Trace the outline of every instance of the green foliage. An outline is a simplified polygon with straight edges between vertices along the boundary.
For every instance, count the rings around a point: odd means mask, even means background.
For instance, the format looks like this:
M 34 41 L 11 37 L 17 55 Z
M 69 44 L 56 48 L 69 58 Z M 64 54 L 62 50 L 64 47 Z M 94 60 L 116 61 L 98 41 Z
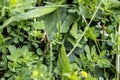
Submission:
M 117 80 L 116 76 L 117 71 L 115 65 L 116 54 L 119 54 L 118 46 L 120 45 L 120 37 L 118 32 L 120 23 L 120 0 L 0 0 L 0 79 L 3 80 L 99 80 Z

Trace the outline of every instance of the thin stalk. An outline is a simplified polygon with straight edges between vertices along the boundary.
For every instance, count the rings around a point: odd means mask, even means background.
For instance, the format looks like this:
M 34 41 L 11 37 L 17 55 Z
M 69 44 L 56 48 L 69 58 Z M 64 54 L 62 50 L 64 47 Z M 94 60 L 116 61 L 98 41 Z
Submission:
M 79 39 L 78 38 L 77 42 L 68 54 L 67 56 L 69 57 L 78 45 L 84 35 L 89 28 L 89 27 L 95 16 L 103 1 L 104 0 L 101 0 L 93 15 L 89 23 L 86 27 L 83 33 Z
M 106 69 L 104 67 L 103 65 L 104 73 L 106 80 L 108 80 L 107 77 Z
M 0 30 L 4 28 L 10 24 L 11 23 L 15 21 L 16 21 L 15 17 L 12 17 L 10 18 L 5 21 L 4 21 L 3 25 L 0 25 Z
M 92 35 L 93 38 L 97 48 L 97 49 L 100 54 L 100 50 L 97 42 L 95 37 Z M 94 34 L 93 33 L 90 29 L 90 34 Z
M 119 74 L 120 76 L 119 71 L 119 55 L 116 55 L 116 62 L 117 74 L 117 80 L 119 80 L 120 78 Z
M 60 41 L 60 35 L 61 37 L 60 30 L 61 25 L 60 12 L 58 7 L 57 11 L 58 23 L 58 27 L 59 39 Z
M 120 55 L 120 54 L 116 54 L 116 62 L 117 74 L 117 80 L 119 80 L 120 78 L 120 71 L 119 73 L 120 69 L 120 65 L 119 67 L 120 63 L 119 65 L 120 61 L 119 63 L 120 59 L 119 61 L 120 57 L 119 59 Z M 119 23 L 119 27 L 118 32 L 120 37 L 120 21 Z M 118 45 L 118 53 L 120 49 L 120 45 Z
M 50 80 L 52 77 L 52 60 L 53 56 L 52 49 L 52 43 L 50 43 L 50 67 L 49 71 L 50 69 L 49 74 Z
M 93 35 L 93 31 L 92 33 L 91 29 L 89 29 L 90 33 L 92 36 L 94 41 L 99 53 L 100 53 L 99 45 L 98 44 L 96 39 Z M 85 15 L 82 15 L 84 22 L 85 20 L 86 25 L 88 25 L 88 23 L 85 17 L 83 16 Z

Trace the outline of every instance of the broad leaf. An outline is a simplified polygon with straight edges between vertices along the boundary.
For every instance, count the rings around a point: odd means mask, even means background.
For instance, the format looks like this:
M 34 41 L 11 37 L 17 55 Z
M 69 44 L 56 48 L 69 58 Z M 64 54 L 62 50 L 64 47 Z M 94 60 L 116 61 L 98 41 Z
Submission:
M 52 12 L 55 10 L 56 10 L 57 7 L 53 7 L 49 6 L 47 7 L 40 7 L 33 10 L 31 10 L 25 13 L 15 16 L 15 18 L 19 19 L 17 20 L 22 20 L 34 18 L 43 16 Z
M 111 4 L 112 5 L 109 7 L 114 8 L 120 9 L 120 1 L 118 0 L 110 0 Z
M 36 8 L 25 13 L 15 16 L 15 18 L 17 18 L 19 20 L 29 19 L 43 16 L 50 13 L 54 11 L 59 7 L 57 6 L 52 5 L 54 6 L 51 5 L 51 6 L 46 5 L 46 6 Z M 57 0 L 56 4 L 61 4 L 65 1 L 63 0 L 62 0 L 58 2 Z
M 56 28 L 57 24 L 57 14 L 56 16 L 57 12 L 56 11 L 52 13 L 47 15 L 45 18 L 45 23 L 44 21 L 45 25 L 45 31 L 49 40 L 52 40 L 53 39 L 53 35 L 57 32 L 57 26 Z

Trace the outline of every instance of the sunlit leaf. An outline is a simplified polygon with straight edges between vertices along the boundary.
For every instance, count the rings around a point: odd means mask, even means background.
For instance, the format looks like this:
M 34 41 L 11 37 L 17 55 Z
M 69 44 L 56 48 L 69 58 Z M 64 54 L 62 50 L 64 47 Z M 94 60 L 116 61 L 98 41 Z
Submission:
M 71 30 L 70 31 L 71 35 L 74 37 L 76 38 L 74 39 L 78 39 L 77 29 L 78 31 L 77 26 L 77 22 L 74 22 L 74 23 Z

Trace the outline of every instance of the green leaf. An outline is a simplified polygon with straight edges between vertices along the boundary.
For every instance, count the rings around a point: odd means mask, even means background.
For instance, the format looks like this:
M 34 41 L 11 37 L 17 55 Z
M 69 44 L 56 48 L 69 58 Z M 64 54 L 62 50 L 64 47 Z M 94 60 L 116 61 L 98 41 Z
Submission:
M 102 60 L 97 60 L 97 63 L 100 68 L 101 68 L 105 67 L 104 68 L 110 67 L 110 62 L 106 59 L 100 59 Z
M 27 47 L 28 46 L 24 46 L 21 48 L 22 54 L 23 56 L 27 55 L 29 51 Z
M 102 59 L 104 56 L 106 52 L 106 50 L 102 50 L 104 51 L 100 52 L 99 58 Z
M 56 16 L 57 12 L 56 11 L 50 14 L 45 17 L 45 31 L 49 40 L 51 40 L 55 37 L 53 36 L 57 31 L 57 26 L 56 28 L 57 22 L 57 14 Z
M 2 29 L 7 26 L 11 23 L 15 21 L 16 21 L 15 17 L 12 17 L 8 19 L 4 21 L 4 22 L 0 27 L 0 29 Z
M 91 49 L 91 56 L 93 56 L 95 54 L 96 50 L 95 46 L 94 45 Z
M 72 26 L 72 29 L 70 31 L 71 35 L 76 39 L 78 39 L 77 28 L 77 23 L 76 20 Z
M 62 74 L 67 73 L 71 72 L 70 71 L 70 63 L 68 58 L 66 54 L 65 48 L 62 44 L 60 52 L 58 56 L 58 66 L 57 66 L 60 72 L 62 72 Z
M 16 62 L 20 59 L 17 59 L 21 56 L 22 56 L 21 50 L 19 49 L 17 50 L 13 53 L 12 54 L 7 56 L 8 59 L 12 61 Z
M 14 45 L 10 45 L 8 48 L 8 49 L 11 54 L 6 56 L 8 57 L 7 58 L 12 61 L 17 61 L 18 58 L 23 55 L 26 51 L 25 46 L 24 49 L 18 48 L 17 49 Z M 26 54 L 27 54 L 27 53 L 26 52 Z
M 17 18 L 19 20 L 24 20 L 34 18 L 43 16 L 52 12 L 57 9 L 55 8 L 57 7 L 53 7 L 49 6 L 47 7 L 43 7 L 37 8 L 33 10 L 31 10 L 25 13 L 21 14 L 20 14 L 14 17 Z
M 110 0 L 111 2 L 111 6 L 109 7 L 114 8 L 120 8 L 120 1 L 118 0 Z
M 52 13 L 47 15 L 45 18 L 45 31 L 49 40 L 51 40 L 55 37 L 52 36 L 57 32 L 57 26 L 56 28 L 57 22 L 57 12 L 56 11 Z
M 38 7 L 32 10 L 28 11 L 24 13 L 19 14 L 8 19 L 3 23 L 4 24 L 0 26 L 0 29 L 2 29 L 8 25 L 12 22 L 22 20 L 30 19 L 40 17 L 50 13 L 54 11 L 59 7 L 57 6 L 46 6 L 48 5 L 42 7 Z M 66 0 L 62 0 L 56 3 L 57 4 L 61 4 Z
M 49 6 L 47 5 L 45 6 L 36 8 L 25 13 L 15 16 L 15 18 L 19 19 L 17 20 L 22 20 L 34 18 L 43 16 L 50 13 L 54 11 L 59 7 L 54 5 L 52 6 L 53 5 Z M 56 4 L 61 4 L 66 0 L 62 0 L 58 2 L 57 0 Z
M 38 21 L 33 23 L 33 27 L 36 29 L 44 29 L 45 28 L 44 21 L 42 20 L 40 21 Z
M 99 77 L 99 80 L 104 80 L 104 78 L 103 77 Z
M 74 9 L 68 9 L 68 12 L 70 13 L 74 13 L 78 10 Z
M 40 55 L 42 55 L 43 52 L 42 51 L 39 47 L 37 50 L 37 54 Z
M 86 45 L 85 48 L 85 50 L 88 60 L 92 60 L 91 59 L 90 49 L 88 45 Z
M 74 54 L 72 54 L 69 56 L 70 62 L 74 62 L 76 57 Z
M 76 16 L 72 14 L 68 14 L 68 15 L 65 19 L 60 28 L 60 32 L 62 33 L 66 33 L 69 29 L 71 24 L 77 19 Z
M 86 32 L 86 36 L 95 41 L 96 41 L 96 39 L 99 35 L 99 31 L 94 28 L 96 27 L 90 27 L 88 31 Z
M 32 4 L 35 4 L 37 0 L 17 0 L 19 1 L 18 4 L 19 6 L 21 4 L 20 8 L 17 9 L 28 9 L 33 8 L 34 5 Z M 20 4 L 19 5 L 19 3 L 20 3 Z
M 67 38 L 70 43 L 74 46 L 76 44 L 75 40 L 74 40 L 71 38 Z M 82 48 L 82 45 L 80 44 L 77 45 L 79 46 L 77 47 Z
M 11 54 L 14 54 L 16 50 L 16 47 L 12 45 L 11 44 L 8 48 Z

